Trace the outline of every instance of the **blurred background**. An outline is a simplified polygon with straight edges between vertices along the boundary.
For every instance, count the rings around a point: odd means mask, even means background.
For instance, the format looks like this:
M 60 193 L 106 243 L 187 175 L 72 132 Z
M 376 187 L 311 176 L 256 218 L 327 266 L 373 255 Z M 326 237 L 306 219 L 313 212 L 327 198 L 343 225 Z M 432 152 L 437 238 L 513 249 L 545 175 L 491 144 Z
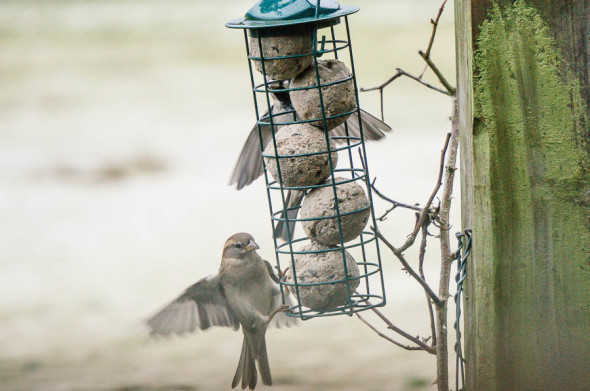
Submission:
M 260 255 L 275 262 L 263 179 L 239 192 L 228 186 L 231 171 L 255 117 L 242 32 L 224 28 L 226 21 L 242 16 L 253 4 L 253 0 L 204 1 L 200 0 L 3 0 L 0 4 L 0 390 L 228 390 L 239 358 L 242 335 L 225 328 L 178 338 L 150 339 L 142 322 L 194 281 L 217 270 L 224 241 L 235 232 L 250 231 L 261 246 Z M 294 328 L 268 331 L 267 338 L 275 390 L 432 390 L 435 377 L 435 359 L 426 353 L 404 351 L 381 339 L 356 318 L 340 317 L 309 320 Z M 385 118 L 394 130 L 382 143 L 367 144 L 370 169 L 381 191 L 400 202 L 424 204 L 435 184 L 441 147 L 450 128 L 450 99 L 406 79 L 400 79 L 385 90 Z M 425 66 L 416 51 L 425 50 L 441 0 L 354 0 L 362 10 L 349 18 L 359 86 L 376 86 L 395 73 L 396 66 L 419 75 Z M 423 292 L 389 253 L 383 251 L 388 303 L 383 311 L 399 326 L 414 335 L 429 336 L 429 325 Z M 454 44 L 451 3 L 447 4 L 431 56 L 449 79 L 454 81 Z M 379 225 L 381 230 L 396 246 L 402 243 L 413 227 L 414 214 L 400 209 Z M 427 251 L 427 280 L 437 286 L 439 251 L 434 240 Z M 362 108 L 379 116 L 378 92 L 360 93 Z M 459 190 L 456 182 L 453 226 L 458 230 Z M 376 200 L 377 212 L 388 206 Z M 408 251 L 407 256 L 415 262 L 416 251 Z

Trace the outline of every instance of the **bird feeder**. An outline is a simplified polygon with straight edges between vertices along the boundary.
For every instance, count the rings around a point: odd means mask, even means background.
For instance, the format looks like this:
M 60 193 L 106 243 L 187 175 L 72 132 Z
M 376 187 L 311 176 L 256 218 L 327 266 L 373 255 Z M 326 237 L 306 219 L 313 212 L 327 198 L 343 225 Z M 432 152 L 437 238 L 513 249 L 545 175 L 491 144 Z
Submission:
M 277 224 L 283 226 L 287 233 L 284 243 L 276 233 L 274 239 L 277 266 L 283 273 L 280 284 L 284 302 L 288 304 L 287 295 L 293 295 L 298 301 L 286 314 L 306 320 L 318 316 L 349 315 L 385 304 L 384 286 L 378 238 L 369 226 L 377 228 L 374 212 L 350 36 L 348 16 L 358 11 L 358 7 L 342 6 L 333 0 L 261 0 L 241 18 L 227 22 L 226 27 L 244 30 L 244 34 L 259 135 L 272 228 L 275 233 Z M 272 140 L 265 146 L 263 128 L 272 130 Z M 305 193 L 302 203 L 293 204 L 292 199 Z M 350 117 L 359 129 L 351 129 Z M 295 236 L 297 224 L 300 237 Z

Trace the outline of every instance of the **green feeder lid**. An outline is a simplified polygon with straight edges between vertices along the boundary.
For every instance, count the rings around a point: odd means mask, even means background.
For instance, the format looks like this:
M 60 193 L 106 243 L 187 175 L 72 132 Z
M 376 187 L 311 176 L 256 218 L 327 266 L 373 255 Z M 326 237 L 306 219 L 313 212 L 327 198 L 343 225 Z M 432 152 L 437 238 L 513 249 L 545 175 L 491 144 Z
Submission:
M 307 23 L 318 22 L 324 22 L 357 12 L 360 7 L 352 6 L 342 6 L 335 0 L 262 0 L 257 3 L 248 11 L 244 17 L 227 22 L 226 27 L 232 28 L 251 29 L 255 29 L 284 26 Z

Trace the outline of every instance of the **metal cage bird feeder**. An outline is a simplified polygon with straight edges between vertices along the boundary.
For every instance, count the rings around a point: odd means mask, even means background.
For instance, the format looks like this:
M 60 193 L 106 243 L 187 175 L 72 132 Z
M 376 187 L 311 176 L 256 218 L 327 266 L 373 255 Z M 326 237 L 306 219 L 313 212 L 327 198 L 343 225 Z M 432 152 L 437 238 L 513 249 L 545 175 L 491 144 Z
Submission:
M 244 17 L 228 22 L 226 26 L 244 31 L 264 172 L 278 269 L 288 271 L 279 279 L 284 302 L 288 303 L 287 297 L 290 293 L 298 300 L 286 314 L 305 320 L 318 316 L 349 315 L 386 304 L 378 237 L 366 225 L 377 227 L 374 212 L 351 44 L 348 17 L 360 9 L 353 6 L 342 6 L 333 0 L 262 0 L 253 6 Z M 296 238 L 294 231 L 297 221 L 302 225 L 306 235 Z M 358 129 L 353 130 L 347 119 L 351 116 L 357 116 Z M 283 244 L 278 233 L 281 229 L 286 233 Z M 337 39 L 337 32 L 346 36 Z M 261 107 L 266 107 L 266 113 L 261 113 Z

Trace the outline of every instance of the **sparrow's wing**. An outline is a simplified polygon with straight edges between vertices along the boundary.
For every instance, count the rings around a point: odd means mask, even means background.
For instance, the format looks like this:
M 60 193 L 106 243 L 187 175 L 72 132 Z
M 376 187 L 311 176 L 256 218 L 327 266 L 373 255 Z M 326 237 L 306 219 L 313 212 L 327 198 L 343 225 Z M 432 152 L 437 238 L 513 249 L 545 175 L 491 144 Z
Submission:
M 240 190 L 244 187 L 250 184 L 263 174 L 263 164 L 260 149 L 260 141 L 258 129 L 258 125 L 254 125 L 243 147 L 231 177 L 230 181 L 230 185 L 236 184 L 236 188 Z M 272 138 L 271 127 L 268 125 L 261 125 L 262 142 L 265 147 Z M 268 115 L 265 112 L 264 116 Z
M 267 268 L 269 274 L 271 278 L 277 285 L 273 290 L 272 306 L 270 307 L 274 310 L 282 305 L 282 296 L 278 285 L 279 281 L 279 277 L 275 274 L 273 268 L 268 261 L 264 261 Z M 279 312 L 274 316 L 269 325 L 270 327 L 274 327 L 278 328 L 283 327 L 289 327 L 298 323 L 296 318 L 287 316 L 284 312 Z M 293 307 L 294 305 L 289 295 L 285 297 L 286 302 L 285 304 L 289 307 Z
M 364 135 L 365 140 L 380 140 L 385 136 L 385 132 L 391 131 L 391 127 L 372 115 L 360 108 L 361 118 Z M 347 120 L 346 124 L 348 127 L 348 136 L 360 137 L 360 129 L 358 119 L 358 115 L 353 113 Z M 347 136 L 345 124 L 342 124 L 330 131 L 330 136 Z M 344 143 L 346 140 L 333 140 L 339 143 Z
M 202 279 L 188 288 L 177 298 L 147 321 L 147 325 L 151 328 L 151 334 L 164 335 L 176 334 L 178 335 L 198 329 L 205 330 L 212 326 L 232 327 L 237 330 L 239 326 L 239 322 L 230 309 L 221 287 L 217 273 Z
M 289 190 L 286 197 L 287 209 L 287 217 L 289 221 L 289 231 L 288 233 L 287 226 L 284 221 L 278 221 L 275 228 L 274 233 L 275 238 L 280 238 L 285 241 L 293 239 L 294 235 L 295 225 L 296 221 L 292 221 L 297 218 L 298 214 L 305 192 L 297 190 Z M 280 218 L 284 218 L 284 213 L 281 213 Z M 289 239 L 289 233 L 291 237 Z

